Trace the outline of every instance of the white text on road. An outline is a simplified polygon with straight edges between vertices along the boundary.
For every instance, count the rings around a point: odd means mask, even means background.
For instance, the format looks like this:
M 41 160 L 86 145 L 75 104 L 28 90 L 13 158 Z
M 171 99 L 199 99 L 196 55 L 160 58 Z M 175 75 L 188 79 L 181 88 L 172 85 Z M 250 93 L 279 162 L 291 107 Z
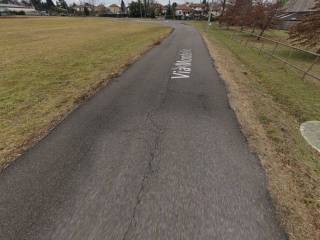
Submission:
M 172 70 L 171 79 L 177 79 L 186 78 L 190 78 L 192 67 L 192 50 L 190 49 L 182 49 L 179 53 L 179 59 L 175 62 L 173 67 Z

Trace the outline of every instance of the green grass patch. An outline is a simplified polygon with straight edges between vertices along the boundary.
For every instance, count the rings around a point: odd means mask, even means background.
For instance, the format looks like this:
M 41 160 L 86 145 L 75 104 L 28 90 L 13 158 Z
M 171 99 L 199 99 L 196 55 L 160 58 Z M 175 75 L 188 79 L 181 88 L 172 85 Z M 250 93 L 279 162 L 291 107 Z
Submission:
M 193 24 L 209 40 L 209 47 L 213 53 L 216 49 L 215 58 L 218 69 L 225 78 L 230 90 L 232 103 L 235 107 L 235 111 L 245 131 L 250 143 L 261 158 L 262 162 L 266 169 L 268 176 L 269 187 L 278 210 L 281 214 L 281 222 L 285 227 L 290 239 L 319 239 L 320 215 L 319 211 L 320 207 L 320 155 L 302 137 L 299 130 L 300 124 L 309 120 L 320 120 L 320 82 L 309 78 L 302 80 L 302 73 L 291 68 L 266 54 L 262 54 L 252 46 L 257 46 L 256 39 L 249 38 L 247 34 L 240 34 L 231 39 L 235 29 L 222 29 L 213 25 L 207 33 L 206 22 L 194 22 Z M 294 52 L 289 55 L 287 48 L 279 48 L 276 54 L 282 56 L 287 56 L 291 62 L 307 67 L 313 60 L 310 55 L 300 52 Z M 286 39 L 286 32 L 273 30 L 266 33 L 267 37 Z M 272 52 L 273 46 L 265 41 L 264 49 Z M 320 76 L 319 66 L 315 66 L 314 70 L 318 71 Z M 249 39 L 248 45 L 243 44 Z
M 158 41 L 169 33 L 169 28 L 149 23 L 142 23 L 113 21 L 102 18 L 45 18 L 22 18 L 0 19 L 0 122 L 0 165 L 12 158 L 17 148 L 21 147 L 32 138 L 40 134 L 49 124 L 74 107 L 79 97 L 96 87 L 103 81 L 121 70 L 130 61 L 141 54 L 150 46 Z
M 301 79 L 301 73 L 294 70 L 275 59 L 263 54 L 259 54 L 259 50 L 250 47 L 245 47 L 237 41 L 230 38 L 230 30 L 221 29 L 215 26 L 208 31 L 208 38 L 223 43 L 225 47 L 229 49 L 243 64 L 247 68 L 257 77 L 257 81 L 251 81 L 250 86 L 272 97 L 273 101 L 285 112 L 296 120 L 297 125 L 293 126 L 295 134 L 292 140 L 296 142 L 300 141 L 299 125 L 306 121 L 315 120 L 320 120 L 320 83 Z M 294 147 L 302 148 L 304 155 L 300 155 L 297 160 L 312 166 L 312 170 L 320 174 L 320 160 L 312 154 L 305 154 L 307 152 L 305 144 Z M 274 126 L 274 129 L 268 129 L 270 137 L 278 142 L 280 141 L 284 142 L 288 136 L 279 131 L 278 126 Z M 271 119 L 276 119 L 276 116 L 267 117 L 262 111 L 259 117 L 262 123 L 265 123 Z M 206 24 L 201 22 L 193 24 L 201 31 L 206 31 Z M 256 101 L 257 109 L 260 108 L 259 101 Z M 285 148 L 285 146 L 278 145 L 278 147 Z
M 280 103 L 283 108 L 298 119 L 300 123 L 310 120 L 320 120 L 320 82 L 318 83 L 302 79 L 303 74 L 289 67 L 277 60 L 272 58 L 265 54 L 259 54 L 259 49 L 253 48 L 250 42 L 247 47 L 246 47 L 238 42 L 239 38 L 235 37 L 236 41 L 230 38 L 232 33 L 228 30 L 220 29 L 214 25 L 210 30 L 210 31 L 208 36 L 224 43 L 227 48 L 231 51 L 253 72 L 260 78 L 259 87 L 262 87 L 270 93 L 276 102 Z M 311 56 L 300 52 L 294 52 L 291 57 L 293 59 L 301 66 L 306 65 L 307 67 L 312 60 Z M 204 31 L 206 27 L 204 23 L 197 23 L 197 27 L 203 31 Z M 270 49 L 273 47 L 265 44 L 264 49 Z M 288 53 L 283 53 L 284 55 Z M 276 30 L 271 31 L 275 32 Z

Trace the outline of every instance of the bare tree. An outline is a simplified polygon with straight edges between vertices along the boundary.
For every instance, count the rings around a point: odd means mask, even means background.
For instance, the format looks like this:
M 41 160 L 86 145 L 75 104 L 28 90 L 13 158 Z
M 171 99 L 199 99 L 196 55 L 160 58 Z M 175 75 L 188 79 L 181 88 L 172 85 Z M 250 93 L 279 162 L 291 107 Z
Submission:
M 289 39 L 295 44 L 302 45 L 304 46 L 318 48 L 317 53 L 320 53 L 320 0 L 316 0 L 315 6 L 314 7 L 310 13 L 310 14 L 303 18 L 302 21 L 297 24 L 290 29 L 289 34 L 290 35 Z
M 263 36 L 264 32 L 269 28 L 275 23 L 275 18 L 279 10 L 282 5 L 280 1 L 278 1 L 275 3 L 270 3 L 266 1 L 264 3 L 264 18 L 261 24 L 261 30 L 259 34 L 258 40 L 260 40 L 260 37 Z
M 222 0 L 222 9 L 221 14 L 219 18 L 219 25 L 223 24 L 222 23 L 223 17 L 225 13 L 226 8 L 226 4 L 227 0 Z
M 230 25 L 234 25 L 241 26 L 242 29 L 244 27 L 243 26 L 247 25 L 250 18 L 252 7 L 252 0 L 237 0 L 233 3 L 229 5 L 227 1 L 225 8 L 224 13 L 220 18 L 221 23 L 225 22 L 228 26 Z

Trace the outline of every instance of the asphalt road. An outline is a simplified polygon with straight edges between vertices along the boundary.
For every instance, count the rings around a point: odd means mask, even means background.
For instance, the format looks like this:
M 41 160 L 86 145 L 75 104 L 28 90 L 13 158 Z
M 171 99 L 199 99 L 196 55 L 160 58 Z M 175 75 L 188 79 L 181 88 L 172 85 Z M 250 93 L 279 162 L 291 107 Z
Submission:
M 225 86 L 213 66 L 208 51 L 196 29 L 176 22 L 171 24 L 176 30 L 163 43 L 152 50 L 88 102 L 75 111 L 47 137 L 27 152 L 0 175 L 0 240 L 40 240 L 44 239 L 79 240 L 99 239 L 122 240 L 181 239 L 200 240 L 225 239 L 260 240 L 287 239 L 278 224 L 266 185 L 266 177 L 258 159 L 250 151 L 233 112 L 229 107 Z

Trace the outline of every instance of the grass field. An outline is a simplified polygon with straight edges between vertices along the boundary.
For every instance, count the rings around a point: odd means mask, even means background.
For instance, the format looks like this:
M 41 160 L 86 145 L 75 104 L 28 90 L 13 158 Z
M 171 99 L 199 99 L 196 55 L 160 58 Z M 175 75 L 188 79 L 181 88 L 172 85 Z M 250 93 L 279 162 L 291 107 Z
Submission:
M 0 139 L 0 168 L 17 156 L 37 139 L 45 134 L 49 128 L 55 125 L 64 115 L 75 107 L 81 99 L 108 79 L 121 70 L 150 47 L 168 34 L 171 29 L 150 23 L 142 23 L 113 21 L 101 18 L 51 18 L 22 18 L 0 19 Z
M 194 24 L 207 39 L 219 71 L 227 82 L 232 104 L 252 147 L 258 154 L 267 172 L 270 191 L 281 217 L 281 221 L 288 233 L 290 239 L 320 239 L 320 155 L 308 145 L 302 137 L 299 131 L 300 124 L 309 120 L 320 120 L 320 83 L 309 79 L 301 80 L 301 73 L 294 71 L 278 61 L 260 53 L 255 50 L 229 38 L 232 30 L 224 30 L 214 26 L 206 33 L 206 23 L 199 22 Z M 293 55 L 290 57 L 300 64 L 309 64 L 310 60 L 306 55 Z M 286 40 L 285 32 L 272 31 L 267 33 L 268 37 Z
M 293 44 L 288 40 L 289 36 L 287 31 L 279 30 L 271 30 L 267 31 L 264 37 L 284 43 L 285 45 L 278 45 L 275 49 L 275 43 L 264 39 L 257 40 L 255 36 L 250 35 L 250 31 L 249 30 L 241 32 L 239 29 L 234 29 L 234 39 L 238 41 L 243 41 L 243 44 L 250 48 L 257 48 L 258 53 L 262 47 L 262 53 L 267 54 L 272 54 L 285 60 L 289 63 L 298 67 L 304 70 L 306 70 L 316 61 L 315 65 L 310 69 L 310 73 L 320 78 L 320 59 L 316 60 L 317 56 L 291 48 L 288 46 Z M 296 74 L 301 77 L 304 73 L 296 70 Z M 304 49 L 312 52 L 316 52 L 317 49 L 312 49 L 308 48 Z M 301 46 L 293 46 L 302 49 L 304 48 Z M 312 80 L 311 76 L 306 79 Z M 290 68 L 291 71 L 295 70 L 294 68 Z

